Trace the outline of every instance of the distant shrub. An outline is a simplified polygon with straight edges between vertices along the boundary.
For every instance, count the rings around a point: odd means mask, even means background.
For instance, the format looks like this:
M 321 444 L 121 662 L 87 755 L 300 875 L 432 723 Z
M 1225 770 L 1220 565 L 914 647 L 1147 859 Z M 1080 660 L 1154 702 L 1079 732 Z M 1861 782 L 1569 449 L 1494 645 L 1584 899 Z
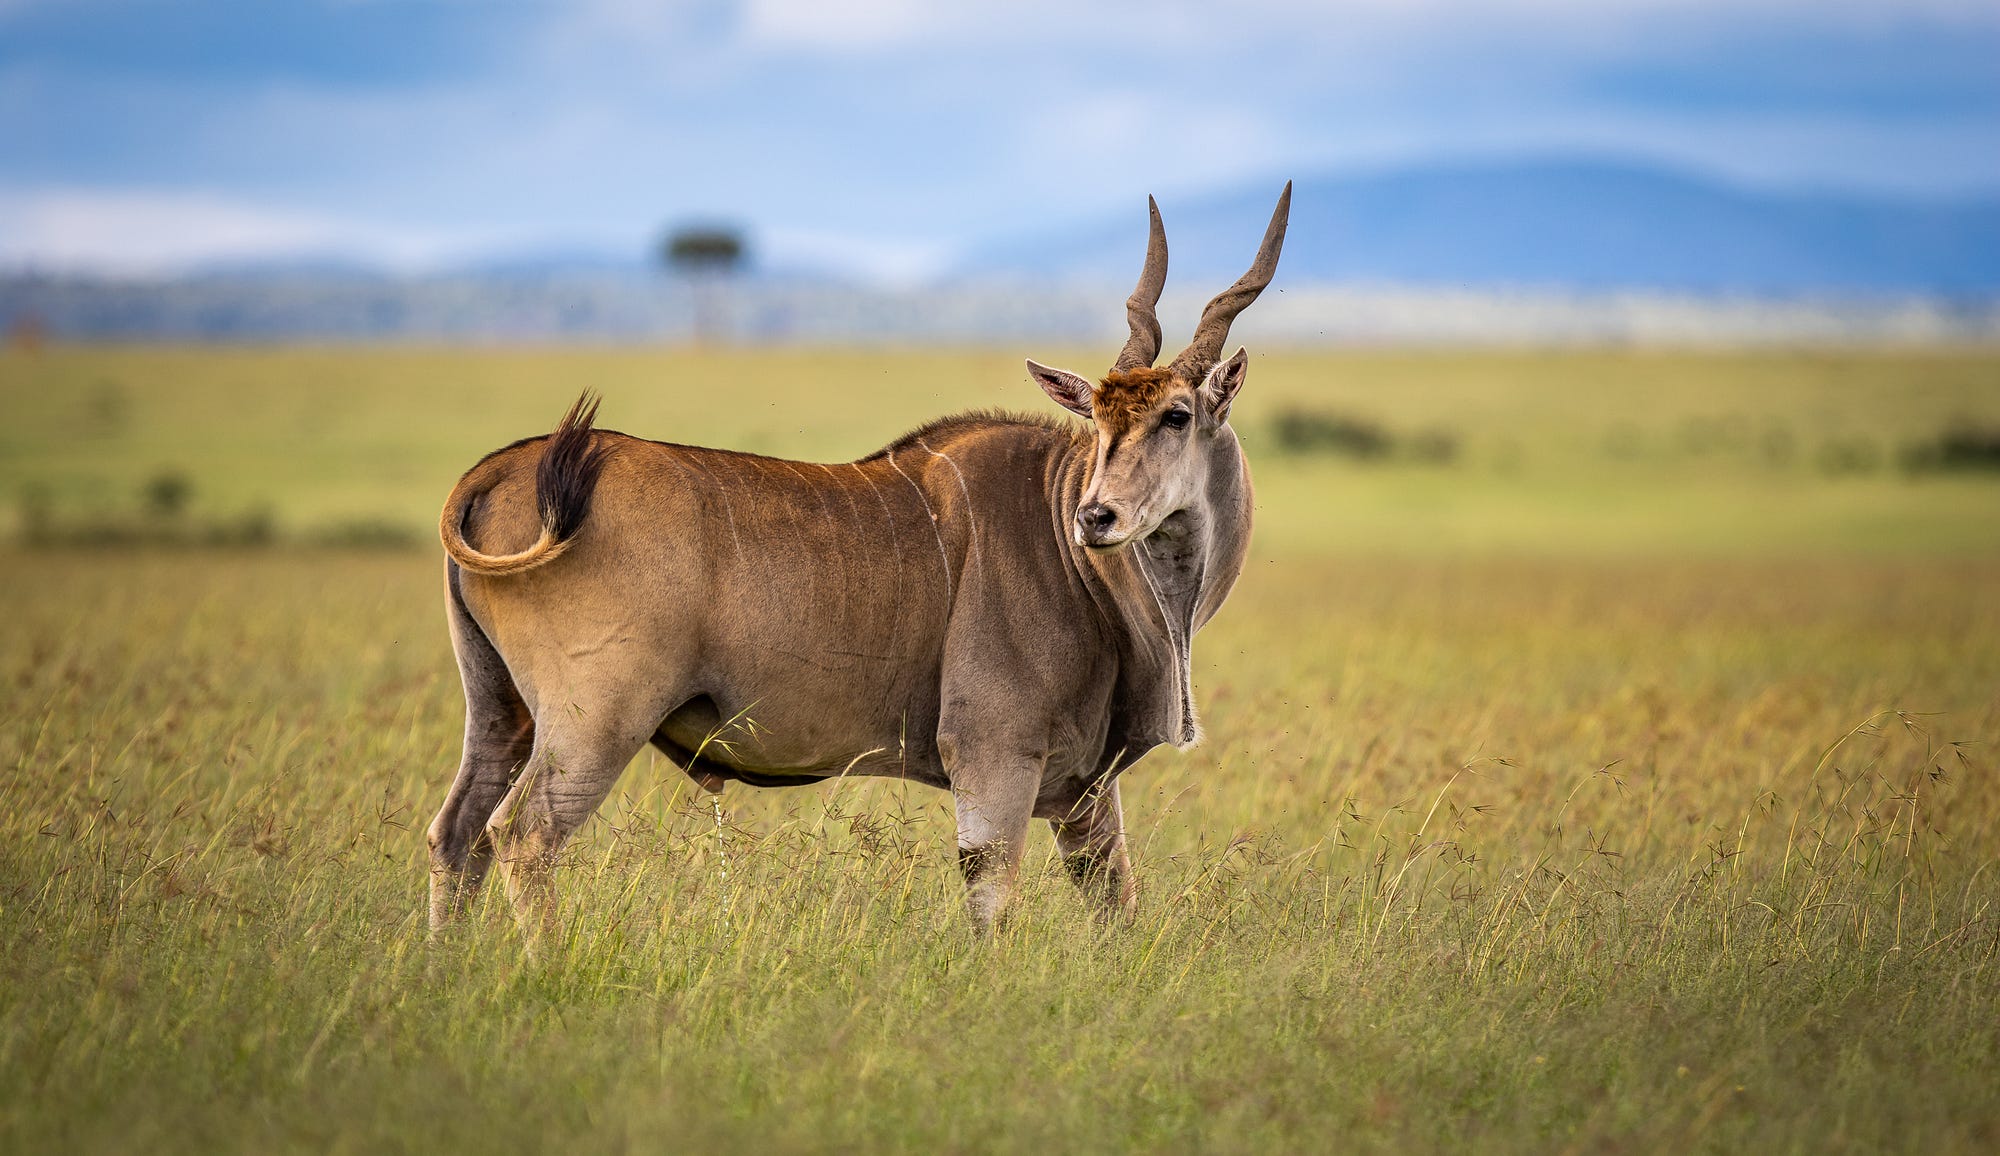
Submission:
M 1299 456 L 1318 455 L 1347 458 L 1365 462 L 1378 462 L 1397 457 L 1426 465 L 1447 465 L 1459 457 L 1460 440 L 1452 430 L 1433 426 L 1408 435 L 1398 435 L 1377 423 L 1350 415 L 1296 406 L 1280 410 L 1271 424 L 1272 440 L 1281 453 Z
M 1906 446 L 1901 456 L 1901 464 L 1909 472 L 2000 472 L 2000 427 L 1984 427 L 1961 423 L 1945 430 L 1934 439 Z
M 129 426 L 131 406 L 128 393 L 118 381 L 105 379 L 96 383 L 85 395 L 82 426 L 85 436 L 112 437 L 121 434 Z
M 205 532 L 213 538 L 210 544 L 230 546 L 264 546 L 272 544 L 276 539 L 276 520 L 273 511 L 267 506 L 259 505 L 245 512 L 236 518 L 208 523 Z
M 79 516 L 60 512 L 49 488 L 36 482 L 25 486 L 19 495 L 21 540 L 28 546 L 75 548 L 198 547 L 236 548 L 268 546 L 277 539 L 275 516 L 269 508 L 261 505 L 234 515 L 195 516 L 190 512 L 195 486 L 188 476 L 172 470 L 157 474 L 139 487 L 136 506 L 123 511 L 101 511 Z
M 1776 466 L 1790 466 L 1797 456 L 1796 440 L 1788 427 L 1774 425 L 1766 428 L 1759 439 L 1759 453 L 1767 463 Z
M 1824 443 L 1816 454 L 1815 461 L 1821 472 L 1831 475 L 1841 475 L 1871 473 L 1879 469 L 1883 463 L 1882 451 L 1876 443 L 1864 438 L 1835 439 Z
M 147 482 L 143 488 L 144 511 L 151 517 L 172 520 L 183 515 L 193 492 L 193 483 L 186 475 L 169 469 L 158 474 Z
M 1435 465 L 1447 465 L 1457 460 L 1460 450 L 1459 439 L 1455 433 L 1441 428 L 1431 428 L 1414 433 L 1406 442 L 1406 454 L 1413 460 L 1421 463 Z
M 408 526 L 382 518 L 360 518 L 337 523 L 321 528 L 307 538 L 314 545 L 338 549 L 383 550 L 397 551 L 413 549 L 422 543 L 422 536 Z
M 1394 446 L 1388 432 L 1377 424 L 1351 416 L 1299 407 L 1290 407 L 1280 411 L 1273 423 L 1274 442 L 1282 452 L 1298 455 L 1321 454 L 1367 460 L 1386 458 Z

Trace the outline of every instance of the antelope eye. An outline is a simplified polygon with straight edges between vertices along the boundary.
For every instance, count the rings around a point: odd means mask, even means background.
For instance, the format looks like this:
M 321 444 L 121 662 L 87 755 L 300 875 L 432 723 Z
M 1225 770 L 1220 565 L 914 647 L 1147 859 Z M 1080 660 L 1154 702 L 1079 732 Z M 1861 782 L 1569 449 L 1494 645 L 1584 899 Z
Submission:
M 1161 419 L 1161 424 L 1168 429 L 1181 429 L 1186 428 L 1192 418 L 1188 410 L 1176 408 L 1168 411 Z

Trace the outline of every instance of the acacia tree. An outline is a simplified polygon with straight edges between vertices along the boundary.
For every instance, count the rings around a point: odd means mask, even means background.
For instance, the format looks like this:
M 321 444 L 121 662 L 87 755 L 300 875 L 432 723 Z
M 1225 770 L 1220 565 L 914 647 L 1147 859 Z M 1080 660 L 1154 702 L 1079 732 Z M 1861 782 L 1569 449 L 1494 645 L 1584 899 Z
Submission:
M 747 247 L 740 231 L 729 226 L 701 225 L 676 228 L 668 233 L 661 247 L 660 258 L 669 271 L 688 280 L 694 298 L 694 338 L 699 345 L 719 341 L 726 329 L 724 282 L 742 269 L 747 259 Z

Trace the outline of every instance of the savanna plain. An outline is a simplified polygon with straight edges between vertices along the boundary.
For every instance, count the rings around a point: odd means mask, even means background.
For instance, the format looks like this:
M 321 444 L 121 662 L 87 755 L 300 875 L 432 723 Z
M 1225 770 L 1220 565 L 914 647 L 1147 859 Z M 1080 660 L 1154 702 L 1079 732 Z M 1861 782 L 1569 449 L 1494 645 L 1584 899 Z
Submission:
M 458 935 L 426 942 L 424 828 L 456 764 L 462 719 L 431 522 L 456 474 L 494 446 L 547 429 L 581 387 L 603 391 L 602 424 L 646 436 L 833 461 L 864 455 L 919 420 L 970 405 L 1049 409 L 1011 352 L 66 348 L 0 354 L 0 1149 L 11 1151 L 1756 1151 L 1995 1151 L 2000 1129 L 2000 475 L 1951 448 L 1953 431 L 2000 428 L 2000 355 L 1992 352 L 1274 352 L 1256 357 L 1236 415 L 1259 488 L 1258 533 L 1244 580 L 1195 648 L 1204 744 L 1150 755 L 1123 780 L 1141 903 L 1130 923 L 1096 923 L 1036 830 L 1012 918 L 982 942 L 961 910 L 947 796 L 875 780 L 708 796 L 658 755 L 642 755 L 567 857 L 563 933 L 532 963 L 493 890 Z M 1022 351 L 1086 369 L 1099 355 Z

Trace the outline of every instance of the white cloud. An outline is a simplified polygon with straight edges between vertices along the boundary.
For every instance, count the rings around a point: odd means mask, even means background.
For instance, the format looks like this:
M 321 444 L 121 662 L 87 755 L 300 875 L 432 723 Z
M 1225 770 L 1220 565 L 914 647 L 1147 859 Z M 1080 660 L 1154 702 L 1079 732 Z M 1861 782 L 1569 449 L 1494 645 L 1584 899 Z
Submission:
M 532 249 L 537 238 L 491 231 L 423 232 L 202 194 L 67 189 L 0 193 L 0 269 L 124 276 L 166 276 L 209 268 L 330 259 L 363 267 L 402 272 L 434 271 L 470 260 Z M 760 267 L 852 277 L 887 286 L 916 285 L 947 268 L 954 253 L 947 246 L 902 238 L 796 228 L 777 228 L 752 235 Z
M 841 3 L 827 3 L 822 0 L 746 0 L 741 9 L 743 33 L 750 42 L 766 46 L 846 49 L 883 47 L 947 35 L 981 22 L 982 13 L 975 4 L 938 4 L 917 0 L 847 0 Z
M 919 284 L 947 269 L 953 256 L 950 247 L 898 238 L 883 238 L 820 231 L 778 228 L 756 234 L 757 262 L 764 267 L 859 278 L 878 285 L 903 286 Z
M 151 276 L 207 266 L 333 257 L 401 269 L 425 268 L 483 248 L 482 238 L 441 236 L 259 205 L 200 193 L 70 190 L 0 193 L 0 264 L 41 270 Z
M 736 24 L 751 47 L 843 53 L 898 48 L 1019 47 L 1039 44 L 1057 48 L 1189 48 L 1297 37 L 1370 39 L 1384 35 L 1422 40 L 1450 39 L 1456 26 L 1490 27 L 1532 22 L 1559 39 L 1590 38 L 1646 27 L 1647 18 L 1774 19 L 1837 26 L 1921 19 L 1994 23 L 2000 13 L 1991 0 L 1239 0 L 1224 7 L 1202 0 L 961 0 L 949 4 L 916 0 L 742 0 Z

